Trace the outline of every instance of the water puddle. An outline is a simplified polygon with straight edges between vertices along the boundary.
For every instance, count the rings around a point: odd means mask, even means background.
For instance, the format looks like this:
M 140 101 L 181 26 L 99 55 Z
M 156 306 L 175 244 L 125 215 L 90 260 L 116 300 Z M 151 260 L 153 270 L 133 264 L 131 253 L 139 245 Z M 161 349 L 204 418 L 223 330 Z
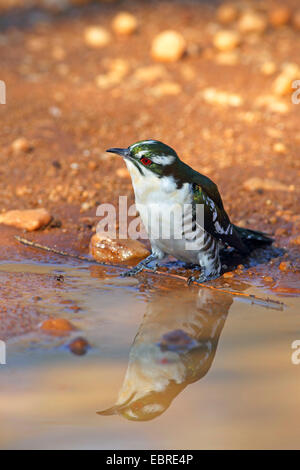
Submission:
M 144 276 L 138 279 L 122 279 L 117 270 L 92 265 L 38 264 L 13 263 L 0 265 L 1 301 L 3 309 L 7 303 L 9 324 L 2 323 L 0 331 L 7 344 L 7 365 L 0 365 L 1 392 L 0 411 L 1 419 L 0 448 L 60 448 L 152 449 L 159 448 L 187 449 L 208 448 L 298 448 L 300 435 L 300 366 L 292 363 L 292 343 L 300 338 L 300 299 L 296 297 L 271 297 L 285 303 L 286 307 L 254 304 L 247 298 L 196 286 L 187 287 L 183 282 Z M 68 319 L 77 328 L 67 337 L 54 337 L 41 332 L 40 325 L 48 316 Z M 85 356 L 72 355 L 68 347 L 69 341 L 81 335 L 92 345 Z M 267 297 L 265 292 L 237 282 L 235 288 L 241 293 Z M 24 323 L 23 332 L 15 328 L 21 315 Z

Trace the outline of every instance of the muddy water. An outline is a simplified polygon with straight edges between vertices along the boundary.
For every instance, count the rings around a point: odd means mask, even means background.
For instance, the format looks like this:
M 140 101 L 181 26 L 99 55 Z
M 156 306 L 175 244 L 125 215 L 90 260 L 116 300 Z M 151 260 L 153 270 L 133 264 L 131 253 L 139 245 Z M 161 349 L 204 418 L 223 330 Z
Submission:
M 300 338 L 300 300 L 294 297 L 272 298 L 284 302 L 286 307 L 265 308 L 230 294 L 197 287 L 188 288 L 179 281 L 165 281 L 163 286 L 155 278 L 121 279 L 118 272 L 95 266 L 24 264 L 0 264 L 0 276 L 15 278 L 14 295 L 27 311 L 34 307 L 37 313 L 37 322 L 27 333 L 7 338 L 7 365 L 0 365 L 1 390 L 0 411 L 1 419 L 0 448 L 59 448 L 184 449 L 209 448 L 300 448 L 300 366 L 292 363 L 292 342 Z M 39 324 L 49 316 L 59 316 L 70 320 L 77 329 L 68 337 L 50 337 L 40 332 Z M 79 357 L 71 354 L 66 344 L 78 335 L 86 337 L 91 346 L 87 354 Z M 263 291 L 239 283 L 236 287 L 239 292 L 267 296 Z M 64 282 L 55 281 L 58 274 L 64 275 Z M 22 287 L 17 283 L 22 275 Z M 38 294 L 40 301 L 32 301 Z

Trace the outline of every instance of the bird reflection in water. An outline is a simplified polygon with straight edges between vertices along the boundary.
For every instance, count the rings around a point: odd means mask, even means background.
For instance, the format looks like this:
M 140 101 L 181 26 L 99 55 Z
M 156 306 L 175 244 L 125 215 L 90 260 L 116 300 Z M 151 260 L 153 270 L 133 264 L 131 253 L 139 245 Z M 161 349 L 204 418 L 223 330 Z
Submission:
M 216 351 L 219 339 L 230 307 L 233 302 L 233 298 L 230 294 L 204 288 L 187 289 L 183 287 L 175 290 L 159 291 L 149 300 L 146 312 L 130 351 L 128 368 L 116 404 L 108 409 L 97 413 L 101 415 L 111 415 L 118 414 L 130 420 L 141 421 L 151 420 L 162 414 L 170 405 L 175 397 L 188 385 L 199 380 L 206 375 L 212 364 Z

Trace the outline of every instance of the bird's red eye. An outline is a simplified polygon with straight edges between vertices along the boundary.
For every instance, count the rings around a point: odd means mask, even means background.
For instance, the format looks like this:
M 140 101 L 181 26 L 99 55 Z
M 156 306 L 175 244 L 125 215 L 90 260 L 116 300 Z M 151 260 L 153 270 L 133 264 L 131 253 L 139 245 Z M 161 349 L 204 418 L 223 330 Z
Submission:
M 142 157 L 140 161 L 144 164 L 142 165 L 148 166 L 152 164 L 152 162 L 149 158 L 145 157 Z

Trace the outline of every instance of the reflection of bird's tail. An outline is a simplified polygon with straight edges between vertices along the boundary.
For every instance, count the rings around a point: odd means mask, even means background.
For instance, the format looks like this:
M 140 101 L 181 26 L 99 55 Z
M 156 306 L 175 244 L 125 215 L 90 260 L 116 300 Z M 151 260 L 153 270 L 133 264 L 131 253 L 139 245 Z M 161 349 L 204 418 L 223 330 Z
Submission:
M 236 231 L 237 231 L 244 243 L 248 246 L 252 247 L 267 244 L 271 244 L 274 240 L 271 238 L 266 234 L 262 232 L 245 228 L 239 227 L 235 225 L 234 227 Z

